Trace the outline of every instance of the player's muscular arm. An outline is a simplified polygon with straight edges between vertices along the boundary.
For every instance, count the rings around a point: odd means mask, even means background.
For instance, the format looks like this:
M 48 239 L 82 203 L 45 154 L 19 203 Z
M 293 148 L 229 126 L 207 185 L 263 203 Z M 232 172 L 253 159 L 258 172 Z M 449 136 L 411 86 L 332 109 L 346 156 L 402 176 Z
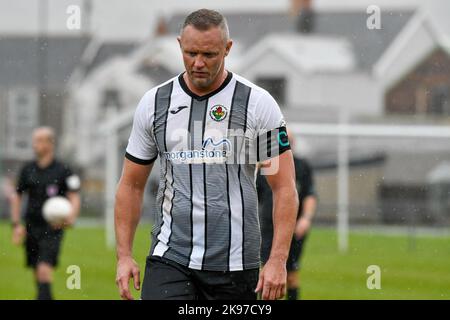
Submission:
M 291 151 L 288 151 L 279 156 L 279 169 L 275 175 L 267 175 L 266 178 L 272 190 L 273 196 L 273 219 L 274 231 L 272 247 L 270 258 L 283 259 L 285 263 L 288 255 L 296 220 L 299 204 L 295 181 L 295 170 Z
M 295 170 L 292 152 L 288 150 L 272 161 L 279 161 L 279 169 L 275 174 L 265 176 L 272 190 L 273 196 L 273 218 L 274 232 L 271 251 L 269 259 L 261 272 L 259 283 L 258 281 L 257 291 L 262 291 L 262 299 L 277 299 L 283 297 L 285 291 L 286 281 L 286 262 L 295 226 L 296 218 L 299 204 L 295 181 Z
M 139 291 L 140 285 L 140 280 L 139 269 L 132 257 L 132 246 L 136 228 L 140 218 L 142 201 L 147 179 L 152 169 L 152 165 L 143 165 L 137 164 L 127 159 L 125 159 L 121 178 L 119 182 L 116 194 L 115 211 L 115 226 L 117 259 L 118 261 L 116 282 L 119 287 L 120 294 L 123 299 L 133 299 L 128 286 L 130 278 L 134 278 L 134 287 Z
M 123 171 L 116 194 L 115 209 L 115 226 L 117 246 L 117 257 L 131 256 L 132 252 L 132 245 L 135 231 L 140 218 L 143 196 L 147 179 L 151 171 L 152 165 L 143 165 L 137 164 L 125 158 L 124 162 Z

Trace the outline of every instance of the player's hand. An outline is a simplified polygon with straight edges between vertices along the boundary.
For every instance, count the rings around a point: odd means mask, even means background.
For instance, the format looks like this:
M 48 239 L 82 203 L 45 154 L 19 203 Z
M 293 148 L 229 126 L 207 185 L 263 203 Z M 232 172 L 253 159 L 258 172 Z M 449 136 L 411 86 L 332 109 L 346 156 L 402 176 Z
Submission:
M 301 218 L 297 221 L 295 229 L 295 235 L 297 239 L 299 239 L 303 237 L 309 230 L 311 225 L 311 221 L 309 219 L 305 218 Z
M 117 270 L 116 283 L 118 287 L 121 298 L 125 300 L 132 300 L 134 299 L 130 292 L 129 287 L 129 282 L 132 277 L 134 281 L 134 287 L 136 290 L 140 290 L 140 271 L 138 265 L 132 257 L 125 257 L 123 258 L 119 258 L 117 265 Z
M 64 222 L 64 227 L 71 227 L 75 224 L 76 220 L 76 216 L 75 214 L 71 214 Z
M 16 224 L 18 225 L 14 226 L 12 234 L 12 243 L 17 246 L 22 244 L 25 236 L 26 234 L 26 230 L 24 226 L 20 224 Z
M 261 296 L 263 300 L 271 300 L 280 299 L 284 297 L 286 292 L 286 278 L 287 280 L 286 262 L 282 259 L 274 258 L 270 258 L 264 266 L 260 273 L 259 280 L 255 292 L 262 292 L 262 296 Z
M 62 221 L 64 222 L 56 223 L 51 223 L 51 227 L 55 230 L 60 230 L 66 228 L 68 226 L 66 222 L 67 221 Z

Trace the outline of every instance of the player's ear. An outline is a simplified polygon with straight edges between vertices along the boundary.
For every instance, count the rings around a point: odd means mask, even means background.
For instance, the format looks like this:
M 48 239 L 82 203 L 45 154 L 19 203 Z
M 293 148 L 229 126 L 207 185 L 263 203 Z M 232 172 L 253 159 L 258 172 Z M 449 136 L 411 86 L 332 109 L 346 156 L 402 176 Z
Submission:
M 181 50 L 181 36 L 179 36 L 178 35 L 177 40 L 179 44 Z
M 227 40 L 227 41 L 225 49 L 225 55 L 226 57 L 229 53 L 233 44 L 233 41 L 231 39 Z

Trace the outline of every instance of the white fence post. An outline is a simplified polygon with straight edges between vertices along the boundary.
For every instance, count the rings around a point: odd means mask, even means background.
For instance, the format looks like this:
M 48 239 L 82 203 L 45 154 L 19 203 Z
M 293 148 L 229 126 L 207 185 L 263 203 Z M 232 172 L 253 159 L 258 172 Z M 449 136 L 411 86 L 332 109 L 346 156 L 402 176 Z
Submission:
M 114 248 L 115 243 L 114 220 L 114 208 L 116 187 L 118 180 L 118 154 L 117 156 L 118 148 L 118 135 L 116 130 L 112 129 L 106 133 L 106 153 L 105 192 L 105 221 L 106 243 L 108 248 Z
M 337 219 L 338 241 L 338 248 L 340 252 L 344 253 L 348 251 L 349 243 L 349 165 L 349 138 L 347 130 L 348 130 L 348 116 L 343 115 L 339 128 L 340 133 L 338 139 L 338 166 L 337 189 L 338 208 Z

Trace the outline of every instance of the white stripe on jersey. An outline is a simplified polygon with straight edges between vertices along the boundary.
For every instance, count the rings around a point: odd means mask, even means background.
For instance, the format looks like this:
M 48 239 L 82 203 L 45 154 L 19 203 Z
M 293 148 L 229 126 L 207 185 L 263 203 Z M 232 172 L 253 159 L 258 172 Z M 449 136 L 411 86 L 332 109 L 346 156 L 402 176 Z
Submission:
M 193 173 L 192 182 L 193 186 L 192 203 L 193 201 L 192 218 L 193 238 L 192 240 L 193 246 L 191 255 L 190 260 L 189 267 L 195 269 L 201 269 L 203 260 L 203 256 L 205 252 L 205 217 L 204 194 L 204 187 L 203 182 L 201 178 L 203 173 L 203 168 L 198 165 L 196 170 L 201 171 L 201 175 L 196 177 Z
M 160 241 L 158 241 L 158 243 L 155 248 L 153 254 L 153 255 L 162 257 L 167 250 L 168 250 L 168 246 Z
M 229 192 L 231 212 L 231 229 L 230 258 L 229 267 L 230 271 L 242 270 L 243 266 L 242 244 L 243 236 L 242 232 L 243 230 L 243 223 L 242 216 L 243 218 L 242 198 L 240 186 L 239 182 L 239 178 L 237 174 L 237 170 L 229 170 Z M 236 174 L 236 176 L 233 176 L 233 173 Z
M 172 221 L 171 210 L 173 203 L 174 194 L 173 185 L 173 178 L 172 173 L 170 168 L 168 166 L 166 177 L 167 178 L 166 183 L 166 188 L 164 194 L 162 209 L 163 218 L 163 222 L 160 233 L 158 236 L 159 243 L 155 249 L 155 255 L 161 256 L 165 253 L 168 248 L 167 246 L 171 233 L 171 223 Z M 156 254 L 156 252 L 161 252 L 161 254 Z

